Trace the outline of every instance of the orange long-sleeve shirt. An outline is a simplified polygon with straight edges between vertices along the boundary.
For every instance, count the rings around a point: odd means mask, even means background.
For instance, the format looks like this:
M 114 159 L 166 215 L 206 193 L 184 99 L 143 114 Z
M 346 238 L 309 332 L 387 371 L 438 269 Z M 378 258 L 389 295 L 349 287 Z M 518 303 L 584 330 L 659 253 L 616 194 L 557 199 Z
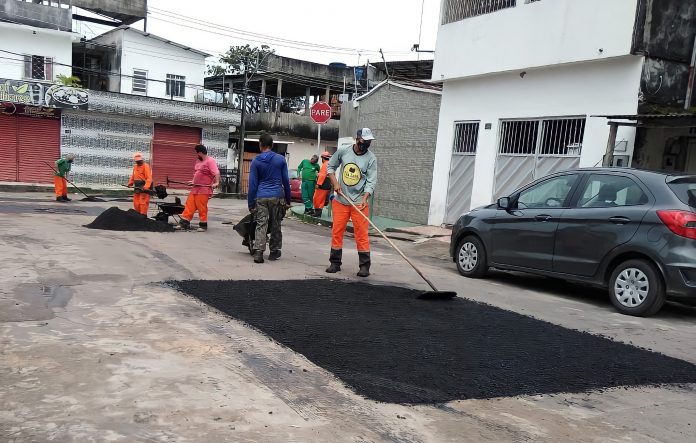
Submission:
M 131 186 L 138 180 L 145 181 L 145 186 L 144 184 L 143 189 L 151 189 L 152 181 L 152 172 L 150 167 L 147 163 L 143 163 L 143 165 L 134 165 L 133 171 L 130 178 L 128 185 Z

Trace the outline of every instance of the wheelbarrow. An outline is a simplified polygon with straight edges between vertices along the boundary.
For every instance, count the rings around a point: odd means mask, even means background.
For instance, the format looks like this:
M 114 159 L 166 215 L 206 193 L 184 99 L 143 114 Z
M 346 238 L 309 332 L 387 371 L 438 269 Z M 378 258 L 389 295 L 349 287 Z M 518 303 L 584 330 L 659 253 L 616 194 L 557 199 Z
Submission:
M 172 217 L 177 224 L 181 220 L 180 216 L 184 211 L 184 205 L 181 204 L 181 200 L 177 197 L 175 197 L 175 203 L 156 203 L 159 211 L 154 217 L 154 219 L 163 222 L 168 223 L 170 217 Z

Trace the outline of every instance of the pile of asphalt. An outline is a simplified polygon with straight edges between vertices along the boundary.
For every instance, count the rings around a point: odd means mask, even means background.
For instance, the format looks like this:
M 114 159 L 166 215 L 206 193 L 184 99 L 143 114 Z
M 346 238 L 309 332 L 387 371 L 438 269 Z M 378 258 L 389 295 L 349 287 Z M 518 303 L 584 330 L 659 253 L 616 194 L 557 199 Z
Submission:
M 91 229 L 96 229 L 118 231 L 137 231 L 160 232 L 173 232 L 174 228 L 169 224 L 148 218 L 132 209 L 124 211 L 116 207 L 112 207 L 101 213 L 92 223 L 84 226 Z
M 477 399 L 559 393 L 574 393 L 617 387 L 696 383 L 696 365 L 654 352 L 587 333 L 573 330 L 473 301 L 462 299 L 437 302 L 417 300 L 418 292 L 402 288 L 325 280 L 273 281 L 192 281 L 170 282 L 178 289 L 227 314 L 252 326 L 334 374 L 359 394 L 376 401 L 409 404 L 434 404 L 463 399 Z
M 80 200 L 80 201 L 87 202 L 105 202 L 107 201 L 99 197 L 89 196 L 90 197 L 85 197 Z

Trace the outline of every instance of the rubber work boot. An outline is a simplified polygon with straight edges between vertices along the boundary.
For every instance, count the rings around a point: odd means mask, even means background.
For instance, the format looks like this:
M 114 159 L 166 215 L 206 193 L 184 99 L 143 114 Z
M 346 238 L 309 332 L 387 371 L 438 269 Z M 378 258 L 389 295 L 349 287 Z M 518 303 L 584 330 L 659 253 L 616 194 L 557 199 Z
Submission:
M 359 271 L 356 276 L 363 277 L 368 277 L 370 274 L 371 259 L 370 258 L 370 252 L 359 252 Z
M 271 251 L 269 255 L 269 260 L 273 261 L 278 260 L 281 256 L 282 255 L 280 250 L 274 250 L 276 251 Z
M 254 263 L 260 264 L 264 263 L 263 252 L 261 251 L 255 250 L 253 256 Z
M 177 230 L 189 230 L 190 228 L 190 221 L 187 220 L 182 218 L 179 223 L 179 224 L 174 227 Z
M 206 222 L 200 222 L 198 227 L 197 232 L 206 232 L 208 228 L 208 223 Z
M 326 270 L 327 273 L 336 273 L 341 270 L 342 258 L 342 249 L 331 249 L 330 256 L 330 266 Z
M 65 202 L 62 197 L 56 197 L 56 202 L 60 202 L 61 203 Z
M 72 200 L 73 199 L 68 198 L 67 195 L 65 195 L 61 197 L 63 201 L 68 202 Z
M 314 217 L 319 218 L 321 218 L 323 210 L 321 209 L 314 209 Z

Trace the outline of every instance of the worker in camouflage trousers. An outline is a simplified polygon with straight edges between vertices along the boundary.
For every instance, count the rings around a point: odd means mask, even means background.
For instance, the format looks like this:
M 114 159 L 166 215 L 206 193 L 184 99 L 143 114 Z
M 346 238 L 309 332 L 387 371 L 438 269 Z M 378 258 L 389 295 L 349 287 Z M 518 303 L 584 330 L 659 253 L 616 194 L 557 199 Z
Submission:
M 281 257 L 282 239 L 281 223 L 286 210 L 290 207 L 291 199 L 288 169 L 286 161 L 283 156 L 272 151 L 273 139 L 269 134 L 262 134 L 259 140 L 261 153 L 252 161 L 249 178 L 248 203 L 249 211 L 255 215 L 256 227 L 254 246 L 254 263 L 264 263 L 263 255 L 266 249 L 268 235 L 270 234 L 270 249 L 269 260 L 277 260 Z

